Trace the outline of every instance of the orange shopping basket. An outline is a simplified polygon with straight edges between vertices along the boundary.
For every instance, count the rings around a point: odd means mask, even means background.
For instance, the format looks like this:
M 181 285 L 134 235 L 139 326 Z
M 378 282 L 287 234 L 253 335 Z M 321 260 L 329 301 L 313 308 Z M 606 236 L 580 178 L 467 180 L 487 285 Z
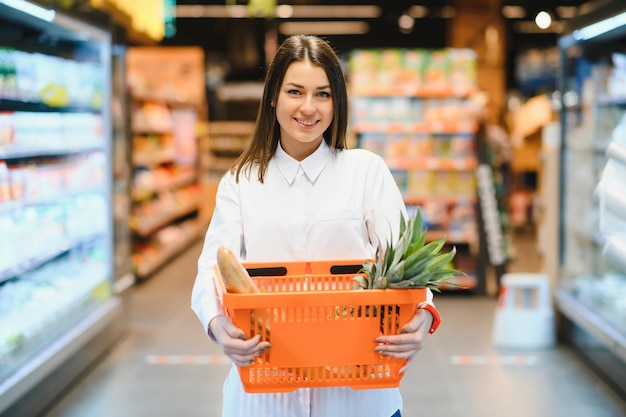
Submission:
M 234 323 L 250 337 L 260 333 L 262 340 L 269 340 L 272 346 L 250 366 L 237 368 L 246 393 L 286 392 L 305 387 L 347 386 L 356 389 L 389 388 L 398 386 L 403 375 L 398 372 L 406 360 L 381 356 L 373 350 L 376 346 L 375 338 L 382 334 L 397 334 L 413 315 L 418 304 L 426 300 L 425 288 L 407 289 L 355 290 L 353 278 L 360 273 L 363 260 L 268 263 L 243 263 L 262 293 L 258 294 L 228 294 L 216 266 L 216 274 L 223 304 Z

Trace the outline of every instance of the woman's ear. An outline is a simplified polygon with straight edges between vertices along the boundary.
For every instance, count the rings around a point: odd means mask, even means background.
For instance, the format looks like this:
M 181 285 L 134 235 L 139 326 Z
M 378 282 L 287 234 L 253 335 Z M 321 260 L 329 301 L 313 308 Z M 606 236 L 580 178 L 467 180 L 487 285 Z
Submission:
M 273 101 L 272 99 L 270 103 L 272 107 L 276 107 L 276 104 L 274 100 Z

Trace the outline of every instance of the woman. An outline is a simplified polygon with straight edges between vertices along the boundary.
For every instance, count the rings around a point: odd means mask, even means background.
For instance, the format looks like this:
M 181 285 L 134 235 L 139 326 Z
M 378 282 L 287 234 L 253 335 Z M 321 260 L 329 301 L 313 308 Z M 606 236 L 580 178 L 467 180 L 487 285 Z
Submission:
M 348 101 L 344 75 L 338 57 L 325 41 L 317 37 L 300 35 L 288 38 L 281 46 L 267 72 L 263 96 L 251 145 L 222 179 L 217 191 L 215 211 L 207 232 L 192 296 L 192 307 L 210 337 L 237 366 L 247 366 L 270 345 L 258 335 L 246 340 L 243 332 L 226 317 L 215 294 L 212 276 L 218 245 L 224 244 L 247 262 L 374 258 L 378 243 L 397 238 L 401 215 L 407 215 L 399 190 L 388 168 L 379 156 L 361 149 L 345 150 L 348 113 Z M 400 416 L 402 400 L 398 389 L 353 390 L 345 387 L 301 389 L 291 393 L 263 394 L 244 393 L 235 365 L 224 384 L 223 417 L 265 416 L 270 417 L 381 417 Z M 419 308 L 414 317 L 405 327 L 402 335 L 378 337 L 376 351 L 383 355 L 408 359 L 406 369 L 414 355 L 421 349 L 433 321 L 432 313 Z

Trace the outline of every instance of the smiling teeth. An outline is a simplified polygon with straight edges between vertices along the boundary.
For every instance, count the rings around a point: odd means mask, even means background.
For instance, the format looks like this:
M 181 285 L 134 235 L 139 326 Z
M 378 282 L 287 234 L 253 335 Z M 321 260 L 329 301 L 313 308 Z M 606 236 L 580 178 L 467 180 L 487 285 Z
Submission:
M 317 122 L 315 121 L 299 121 L 299 123 L 307 126 L 311 126 L 315 124 Z

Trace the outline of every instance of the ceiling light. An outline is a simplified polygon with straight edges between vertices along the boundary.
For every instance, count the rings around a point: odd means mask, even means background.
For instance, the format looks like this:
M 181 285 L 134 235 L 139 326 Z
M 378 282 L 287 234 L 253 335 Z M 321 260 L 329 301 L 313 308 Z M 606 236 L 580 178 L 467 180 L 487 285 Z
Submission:
M 398 19 L 398 26 L 400 30 L 401 33 L 407 34 L 412 32 L 414 25 L 414 18 L 406 14 L 402 14 Z
M 304 33 L 314 35 L 361 35 L 369 32 L 369 24 L 362 21 L 300 21 L 298 22 L 284 22 L 279 24 L 278 28 L 280 33 L 287 35 L 300 34 Z
M 538 12 L 535 18 L 535 22 L 537 26 L 541 29 L 546 29 L 550 27 L 552 23 L 552 18 L 550 14 L 548 12 L 544 11 L 539 11 L 541 12 Z
M 281 5 L 276 8 L 276 17 L 283 18 L 350 18 L 363 19 L 376 18 L 381 15 L 381 10 L 378 6 L 363 5 L 327 6 L 305 5 Z M 244 18 L 249 17 L 247 6 L 241 5 L 226 6 L 210 5 L 176 5 L 176 14 L 177 18 Z
M 414 5 L 409 8 L 408 13 L 409 16 L 415 18 L 422 18 L 427 16 L 428 14 L 428 8 L 424 6 L 418 5 Z
M 543 29 L 539 28 L 534 21 L 519 21 L 514 23 L 513 27 L 517 33 L 534 34 L 556 33 L 557 34 L 562 33 L 564 29 L 563 23 L 557 21 L 553 22 L 549 28 Z
M 288 18 L 293 16 L 293 7 L 290 5 L 280 5 L 276 7 L 275 13 L 276 17 L 281 18 Z
M 578 12 L 578 8 L 574 6 L 560 6 L 556 8 L 556 11 L 559 17 L 563 19 L 567 19 L 572 18 L 576 16 Z
M 47 9 L 43 7 L 29 2 L 24 0 L 0 0 L 0 4 L 4 4 L 12 8 L 27 14 L 45 21 L 52 22 L 54 19 L 56 14 L 55 10 Z
M 381 10 L 378 6 L 360 5 L 352 6 L 346 5 L 328 6 L 306 5 L 297 5 L 293 7 L 293 18 L 350 18 L 359 19 L 378 18 L 381 14 Z
M 501 10 L 502 14 L 505 18 L 512 19 L 518 19 L 523 18 L 526 16 L 526 12 L 524 8 L 520 6 L 506 5 L 507 6 L 503 6 Z
M 449 6 L 445 6 L 441 8 L 440 13 L 440 17 L 445 18 L 451 18 L 455 17 L 456 13 L 455 9 L 453 7 Z
M 581 29 L 573 31 L 572 36 L 577 40 L 587 40 L 599 36 L 625 24 L 626 24 L 626 11 L 617 15 L 599 22 L 590 25 Z

